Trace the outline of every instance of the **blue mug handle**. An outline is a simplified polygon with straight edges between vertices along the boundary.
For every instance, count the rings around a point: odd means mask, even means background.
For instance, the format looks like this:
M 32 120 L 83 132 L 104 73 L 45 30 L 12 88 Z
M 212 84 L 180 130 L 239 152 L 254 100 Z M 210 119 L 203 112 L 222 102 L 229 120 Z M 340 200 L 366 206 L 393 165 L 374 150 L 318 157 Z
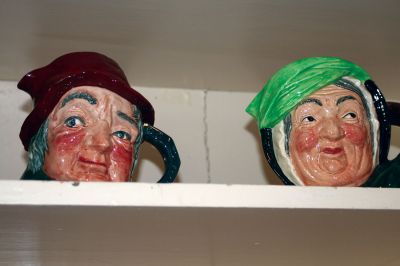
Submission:
M 174 143 L 173 139 L 166 134 L 160 130 L 148 124 L 144 124 L 143 131 L 143 140 L 149 143 L 155 147 L 160 153 L 163 159 L 165 168 L 164 174 L 158 182 L 159 183 L 170 183 L 174 181 L 177 175 L 180 165 L 180 160 L 178 152 Z

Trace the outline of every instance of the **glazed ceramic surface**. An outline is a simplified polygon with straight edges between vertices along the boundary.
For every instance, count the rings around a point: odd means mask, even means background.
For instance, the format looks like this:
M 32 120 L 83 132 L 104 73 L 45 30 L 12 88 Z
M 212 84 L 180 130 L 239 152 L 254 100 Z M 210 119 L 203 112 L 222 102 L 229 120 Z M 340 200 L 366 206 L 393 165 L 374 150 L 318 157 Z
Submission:
M 133 151 L 136 140 L 139 134 L 138 121 L 141 117 L 135 117 L 133 111 L 136 107 L 118 95 L 100 87 L 80 86 L 73 89 L 63 96 L 58 104 L 49 116 L 48 129 L 48 148 L 43 167 L 45 173 L 57 180 L 112 181 L 128 181 L 133 158 Z
M 169 136 L 152 126 L 154 122 L 154 110 L 150 103 L 129 85 L 123 72 L 113 60 L 101 54 L 89 52 L 82 52 L 69 54 L 59 57 L 47 66 L 30 72 L 19 82 L 18 87 L 31 95 L 35 104 L 34 109 L 22 125 L 20 137 L 29 154 L 28 165 L 22 179 L 74 181 L 132 181 L 133 174 L 137 160 L 140 146 L 143 140 L 147 141 L 156 147 L 164 159 L 166 171 L 159 182 L 172 182 L 176 176 L 180 163 L 179 156 L 173 141 Z
M 290 64 L 279 71 L 272 77 L 248 107 L 246 111 L 256 118 L 260 129 L 263 147 L 266 157 L 272 168 L 285 184 L 327 186 L 400 186 L 400 180 L 393 178 L 400 167 L 398 158 L 392 162 L 388 162 L 387 157 L 390 140 L 390 115 L 385 100 L 380 91 L 370 79 L 369 75 L 358 66 L 348 61 L 339 58 L 322 57 L 303 59 Z
M 371 132 L 368 118 L 360 97 L 354 92 L 331 85 L 312 94 L 299 104 L 295 110 L 291 112 L 291 130 L 288 137 L 289 141 L 289 156 L 296 172 L 305 185 L 326 185 L 333 186 L 346 185 L 359 186 L 367 180 L 373 169 Z

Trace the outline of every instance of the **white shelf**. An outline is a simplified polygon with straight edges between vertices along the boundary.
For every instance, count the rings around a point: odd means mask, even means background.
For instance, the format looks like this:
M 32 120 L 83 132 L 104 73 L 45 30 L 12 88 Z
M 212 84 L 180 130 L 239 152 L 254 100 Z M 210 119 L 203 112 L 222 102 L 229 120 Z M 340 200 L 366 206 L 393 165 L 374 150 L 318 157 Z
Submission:
M 139 183 L 96 183 L 82 182 L 78 183 L 68 182 L 24 181 L 0 181 L 0 205 L 66 206 L 93 206 L 156 207 L 242 208 L 270 208 L 333 209 L 400 210 L 400 189 L 314 187 L 275 186 L 261 185 L 186 184 L 161 184 Z
M 0 181 L 0 265 L 138 265 L 218 265 L 390 265 L 400 265 L 400 232 L 398 224 L 400 220 L 400 189 L 337 188 L 238 185 L 191 184 L 95 183 L 79 183 Z

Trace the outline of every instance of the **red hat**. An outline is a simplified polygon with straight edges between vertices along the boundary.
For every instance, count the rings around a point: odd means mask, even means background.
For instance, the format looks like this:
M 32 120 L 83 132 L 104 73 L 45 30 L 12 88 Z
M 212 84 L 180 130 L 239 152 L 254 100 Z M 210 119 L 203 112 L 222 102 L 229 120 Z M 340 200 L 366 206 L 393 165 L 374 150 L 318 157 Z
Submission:
M 47 66 L 31 71 L 22 78 L 18 84 L 18 88 L 30 94 L 34 102 L 34 109 L 28 116 L 21 127 L 20 136 L 25 149 L 28 150 L 31 139 L 37 132 L 42 124 L 47 118 L 64 94 L 73 88 L 80 86 L 94 86 L 101 87 L 114 92 L 138 107 L 142 115 L 142 121 L 151 125 L 154 123 L 154 109 L 148 100 L 130 86 L 124 73 L 117 63 L 113 60 L 101 54 L 93 52 L 77 52 L 64 55 L 56 59 Z

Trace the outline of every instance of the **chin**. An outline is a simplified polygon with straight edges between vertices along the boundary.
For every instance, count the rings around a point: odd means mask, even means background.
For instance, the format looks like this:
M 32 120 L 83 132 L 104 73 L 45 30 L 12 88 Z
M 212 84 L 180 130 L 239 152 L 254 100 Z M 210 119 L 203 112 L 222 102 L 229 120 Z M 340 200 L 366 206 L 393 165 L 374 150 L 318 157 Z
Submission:
M 331 186 L 335 187 L 344 186 L 352 187 L 355 186 L 359 186 L 366 182 L 369 176 L 369 174 L 359 176 L 355 179 L 356 174 L 349 174 L 345 173 L 337 174 L 330 174 L 328 172 L 324 178 L 306 177 L 302 178 L 303 181 L 305 185 L 310 186 Z
M 56 177 L 51 177 L 55 180 L 60 181 L 92 181 L 96 182 L 97 181 L 102 182 L 107 181 L 111 181 L 111 178 L 107 175 L 96 174 L 90 173 L 84 173 L 82 174 L 63 175 L 59 175 Z
M 91 173 L 91 174 L 80 175 L 79 181 L 88 181 L 107 182 L 112 181 L 110 177 L 107 175 L 95 174 Z

